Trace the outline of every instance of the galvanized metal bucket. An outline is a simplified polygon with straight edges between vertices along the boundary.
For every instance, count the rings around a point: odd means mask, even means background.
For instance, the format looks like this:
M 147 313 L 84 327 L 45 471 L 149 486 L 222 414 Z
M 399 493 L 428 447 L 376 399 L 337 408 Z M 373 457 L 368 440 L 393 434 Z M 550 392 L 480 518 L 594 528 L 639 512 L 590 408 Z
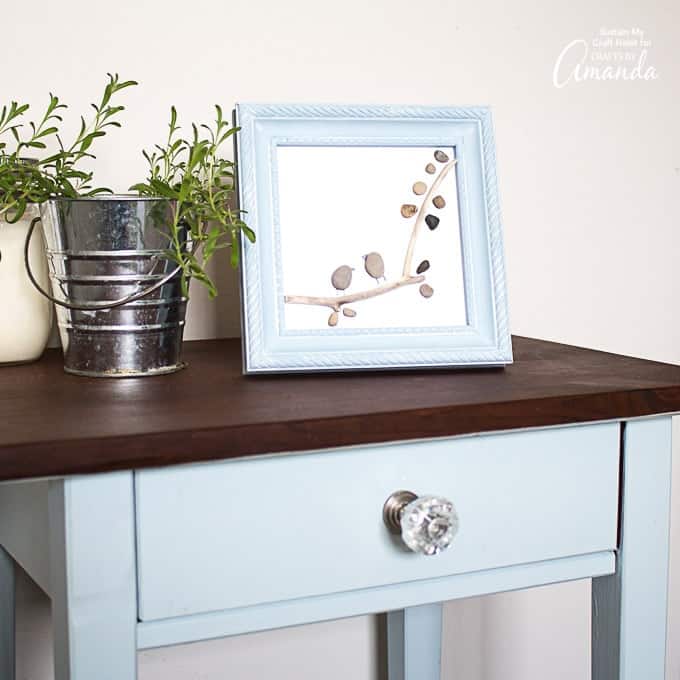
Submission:
M 37 222 L 42 221 L 47 248 L 52 294 L 42 289 L 34 278 L 27 261 L 27 271 L 35 286 L 57 305 L 57 319 L 64 355 L 64 368 L 67 373 L 96 377 L 129 377 L 159 375 L 182 369 L 181 353 L 187 298 L 182 296 L 180 269 L 163 254 L 170 245 L 169 226 L 173 218 L 173 203 L 165 199 L 113 195 L 86 199 L 52 199 L 41 207 L 41 217 L 34 220 L 26 239 L 26 250 Z M 187 247 L 188 235 L 185 231 L 181 237 L 182 247 Z

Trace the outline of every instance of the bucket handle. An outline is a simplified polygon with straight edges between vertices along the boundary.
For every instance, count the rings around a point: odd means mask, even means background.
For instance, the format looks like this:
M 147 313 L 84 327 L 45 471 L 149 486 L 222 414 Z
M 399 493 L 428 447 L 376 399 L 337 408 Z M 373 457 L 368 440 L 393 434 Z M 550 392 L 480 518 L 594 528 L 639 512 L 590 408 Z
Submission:
M 55 304 L 68 309 L 79 311 L 104 311 L 113 309 L 138 300 L 150 294 L 160 288 L 167 283 L 179 273 L 182 269 L 179 265 L 170 273 L 145 290 L 126 296 L 117 300 L 101 304 L 83 305 L 79 305 L 63 301 L 56 298 L 44 290 L 35 277 L 30 267 L 29 256 L 29 249 L 30 243 L 36 224 L 41 221 L 41 217 L 36 217 L 31 222 L 26 236 L 24 248 L 24 260 L 27 273 L 30 280 L 33 285 L 43 296 L 51 301 Z

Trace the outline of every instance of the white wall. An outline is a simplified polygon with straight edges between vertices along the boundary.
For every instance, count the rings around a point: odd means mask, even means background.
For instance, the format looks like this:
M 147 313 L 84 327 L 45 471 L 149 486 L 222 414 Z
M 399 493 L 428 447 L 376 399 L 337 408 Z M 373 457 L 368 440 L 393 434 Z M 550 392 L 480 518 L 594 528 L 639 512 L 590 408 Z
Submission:
M 107 4 L 81 0 L 27 3 L 5 0 L 0 11 L 1 37 L 0 101 L 20 97 L 38 105 L 50 88 L 78 110 L 95 97 L 107 69 L 141 80 L 144 86 L 126 96 L 129 113 L 124 131 L 98 145 L 100 179 L 122 190 L 144 175 L 139 150 L 163 136 L 168 106 L 176 103 L 185 121 L 208 116 L 214 101 L 229 109 L 235 101 L 318 101 L 459 104 L 489 103 L 494 107 L 513 332 L 680 363 L 679 278 L 676 270 L 680 249 L 680 63 L 677 46 L 680 5 L 673 0 L 574 0 L 558 3 L 433 0 L 346 0 L 334 4 L 320 0 L 180 1 L 118 0 Z M 445 620 L 444 677 L 471 680 L 581 680 L 589 677 L 589 586 L 585 582 L 450 604 Z M 226 677 L 248 680 L 269 677 L 374 680 L 381 675 L 376 653 L 383 643 L 372 617 L 140 654 L 141 680 L 215 680 Z M 552 67 L 561 48 L 576 38 L 590 39 L 601 28 L 641 27 L 652 42 L 647 61 L 658 69 L 660 79 L 650 82 L 584 82 L 557 89 L 552 84 Z M 35 680 L 49 679 L 48 603 L 28 584 L 24 583 L 19 635 L 19 678 Z M 187 333 L 192 338 L 238 334 L 236 282 L 225 266 L 220 274 L 224 291 L 215 305 L 195 293 Z M 673 597 L 671 640 L 680 638 L 679 496 L 676 492 Z M 680 651 L 675 644 L 667 677 L 680 679 Z

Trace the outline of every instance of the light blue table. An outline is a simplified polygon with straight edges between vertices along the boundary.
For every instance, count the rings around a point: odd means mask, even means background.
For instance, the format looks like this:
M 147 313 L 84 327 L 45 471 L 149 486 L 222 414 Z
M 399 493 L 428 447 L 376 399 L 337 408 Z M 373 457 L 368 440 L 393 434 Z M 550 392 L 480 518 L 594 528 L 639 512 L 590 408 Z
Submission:
M 157 447 L 148 435 L 148 458 L 133 469 L 74 472 L 65 437 L 54 449 L 68 461 L 69 473 L 19 479 L 28 444 L 10 444 L 8 434 L 0 435 L 0 467 L 15 476 L 0 485 L 0 679 L 14 677 L 14 573 L 19 564 L 52 599 L 56 680 L 135 680 L 137 650 L 371 613 L 388 612 L 389 680 L 439 680 L 442 603 L 449 600 L 583 578 L 593 578 L 593 677 L 597 680 L 664 680 L 671 448 L 671 420 L 668 414 L 641 417 L 632 411 L 676 410 L 680 404 L 678 368 L 662 386 L 660 365 L 628 360 L 636 371 L 649 367 L 650 376 L 620 389 L 571 381 L 562 401 L 549 396 L 532 380 L 518 410 L 505 394 L 503 408 L 488 406 L 515 373 L 378 378 L 396 388 L 400 380 L 417 395 L 418 385 L 458 385 L 473 409 L 423 403 L 421 411 L 391 413 L 394 441 L 293 450 L 294 436 L 310 442 L 321 437 L 321 421 L 297 422 L 281 442 L 282 454 L 207 456 L 213 460 L 155 467 L 163 460 L 151 458 Z M 411 551 L 384 523 L 383 505 L 393 492 L 404 489 L 451 500 L 460 526 L 449 548 L 431 556 Z M 254 390 L 274 389 L 292 399 L 318 390 L 321 383 L 291 379 L 242 383 L 242 400 Z M 494 431 L 406 437 L 404 428 L 423 434 L 438 426 L 459 430 L 475 420 L 473 410 L 482 408 Z M 390 415 L 377 408 L 353 436 L 374 439 L 378 419 Z M 500 385 L 485 403 L 470 397 L 475 381 Z M 546 385 L 560 369 L 543 352 L 541 369 Z M 203 423 L 193 434 L 197 451 L 214 432 Z M 232 435 L 225 446 L 265 435 L 263 422 L 243 440 Z M 554 425 L 517 427 L 520 410 L 528 423 L 553 419 Z M 118 390 L 86 381 L 73 383 L 87 390 Z M 589 417 L 573 416 L 584 406 L 602 410 Z M 332 421 L 338 432 L 357 421 Z M 141 398 L 139 382 L 128 381 L 131 392 Z M 346 376 L 328 385 L 352 385 Z M 336 431 L 324 420 L 323 432 Z M 495 426 L 505 418 L 508 429 Z

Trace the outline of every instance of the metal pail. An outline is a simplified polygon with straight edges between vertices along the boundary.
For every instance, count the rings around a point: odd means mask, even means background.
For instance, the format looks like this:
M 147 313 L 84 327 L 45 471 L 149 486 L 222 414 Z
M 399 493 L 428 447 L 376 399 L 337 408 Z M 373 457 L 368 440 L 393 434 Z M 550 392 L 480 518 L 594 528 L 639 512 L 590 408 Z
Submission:
M 56 303 L 58 324 L 64 355 L 64 368 L 67 373 L 97 377 L 131 377 L 157 375 L 176 371 L 182 368 L 181 351 L 187 299 L 182 296 L 180 269 L 163 255 L 170 245 L 169 227 L 173 219 L 173 203 L 165 199 L 113 195 L 101 197 L 77 199 L 54 198 L 41 207 L 41 217 L 33 221 L 42 220 L 47 249 L 52 295 L 41 291 Z M 183 248 L 187 243 L 187 232 L 180 235 Z

